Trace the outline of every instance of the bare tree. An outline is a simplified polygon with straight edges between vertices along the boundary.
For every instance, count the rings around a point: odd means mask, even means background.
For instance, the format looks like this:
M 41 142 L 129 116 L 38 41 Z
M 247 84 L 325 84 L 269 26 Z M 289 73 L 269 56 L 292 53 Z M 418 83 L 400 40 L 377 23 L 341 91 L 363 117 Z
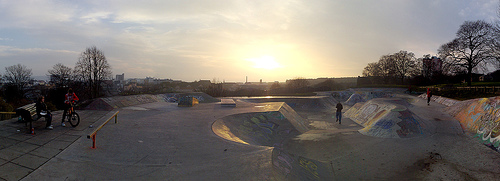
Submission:
M 465 21 L 460 27 L 456 34 L 456 38 L 450 42 L 443 45 L 438 49 L 438 54 L 445 59 L 452 65 L 462 67 L 467 70 L 467 76 L 468 74 L 467 83 L 470 87 L 472 80 L 472 71 L 479 65 L 488 63 L 497 60 L 498 56 L 497 46 L 495 46 L 496 40 L 494 26 L 482 20 L 476 21 Z
M 6 71 L 3 77 L 7 82 L 12 84 L 16 86 L 17 87 L 19 91 L 23 91 L 24 89 L 29 83 L 32 79 L 31 78 L 32 74 L 32 70 L 27 68 L 25 65 L 18 64 L 16 65 L 10 66 L 5 68 Z
M 50 70 L 47 70 L 51 77 L 56 85 L 61 86 L 67 85 L 71 80 L 72 76 L 72 70 L 71 68 L 66 66 L 61 63 L 58 63 L 52 67 L 54 68 Z
M 362 74 L 364 77 L 377 76 L 382 76 L 382 70 L 381 66 L 379 62 L 372 62 L 374 63 L 369 63 L 364 69 L 362 73 Z
M 387 78 L 396 76 L 395 62 L 394 58 L 395 59 L 394 55 L 385 55 L 380 58 L 379 63 L 382 71 L 381 72 L 381 76 Z
M 396 74 L 396 76 L 400 78 L 401 79 L 401 83 L 404 84 L 404 80 L 406 76 L 407 77 L 411 76 L 412 72 L 414 71 L 415 65 L 415 58 L 414 53 L 401 50 L 401 51 L 398 52 L 392 55 L 393 56 L 394 66 L 394 70 Z
M 270 88 L 271 90 L 280 89 L 281 88 L 281 84 L 280 86 L 279 82 L 276 82 L 272 84 Z
M 304 78 L 299 77 L 291 80 L 287 80 L 287 87 L 292 90 L 296 90 L 308 88 L 309 82 Z
M 421 58 L 416 59 L 415 62 L 414 66 L 410 73 L 410 76 L 413 77 L 422 75 L 423 69 L 423 58 L 429 58 L 430 56 L 430 54 L 426 55 L 425 55 Z
M 111 78 L 111 68 L 106 59 L 103 52 L 94 46 L 88 48 L 83 52 L 82 52 L 78 61 L 75 67 L 75 75 L 77 79 L 83 81 L 87 86 L 92 98 L 98 97 L 101 91 L 101 83 L 105 80 Z

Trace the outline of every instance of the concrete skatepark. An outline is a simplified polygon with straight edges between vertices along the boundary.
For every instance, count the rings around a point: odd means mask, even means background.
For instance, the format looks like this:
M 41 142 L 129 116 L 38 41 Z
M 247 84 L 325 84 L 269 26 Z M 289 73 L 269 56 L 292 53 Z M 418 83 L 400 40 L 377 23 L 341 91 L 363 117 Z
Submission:
M 201 103 L 191 107 L 179 107 L 175 100 L 187 95 L 148 95 L 116 97 L 97 100 L 85 110 L 78 110 L 83 120 L 77 128 L 55 126 L 54 130 L 43 130 L 43 121 L 37 122 L 36 135 L 26 134 L 22 123 L 17 123 L 15 119 L 0 122 L 0 136 L 2 140 L 0 154 L 0 178 L 4 180 L 308 180 L 498 180 L 500 176 L 500 155 L 497 142 L 498 119 L 491 116 L 479 116 L 481 110 L 488 115 L 496 115 L 495 106 L 490 106 L 496 99 L 455 102 L 435 96 L 429 107 L 423 98 L 403 94 L 399 89 L 369 89 L 337 92 L 323 92 L 313 97 L 282 97 L 234 98 L 236 106 L 225 107 L 215 99 L 202 94 L 191 95 Z M 85 136 L 92 130 L 89 125 L 97 125 L 118 110 L 118 123 L 108 123 L 97 133 L 96 148 L 91 148 L 91 140 Z M 344 116 L 341 124 L 336 123 L 333 117 L 335 113 L 334 105 L 338 102 L 344 103 Z M 61 113 L 55 111 L 54 124 L 60 119 Z M 474 105 L 474 115 L 465 115 Z M 478 122 L 487 118 L 494 120 L 483 124 Z M 472 116 L 473 122 L 466 117 Z

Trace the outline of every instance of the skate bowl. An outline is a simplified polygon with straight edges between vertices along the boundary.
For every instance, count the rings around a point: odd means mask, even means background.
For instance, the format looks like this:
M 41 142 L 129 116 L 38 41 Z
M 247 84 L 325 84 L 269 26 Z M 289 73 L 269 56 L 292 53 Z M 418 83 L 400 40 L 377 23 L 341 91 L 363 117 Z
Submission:
M 212 126 L 212 130 L 215 134 L 224 139 L 244 144 L 270 147 L 273 149 L 271 158 L 271 162 L 273 166 L 273 172 L 278 180 L 327 180 L 332 177 L 330 166 L 326 163 L 292 154 L 283 149 L 283 145 L 288 141 L 303 133 L 310 131 L 307 127 L 307 121 L 301 117 L 286 103 L 282 102 L 276 110 L 265 112 L 253 112 L 230 115 L 219 119 L 214 122 Z
M 275 147 L 279 147 L 283 142 L 298 135 L 308 131 L 306 120 L 301 117 L 289 106 L 285 103 L 280 103 L 278 110 L 263 112 L 253 112 L 230 115 L 219 119 L 214 122 L 212 126 L 212 129 L 215 134 L 225 139 L 245 144 Z
M 408 107 L 412 105 L 406 100 L 402 98 L 378 98 L 365 102 L 357 103 L 348 110 L 346 111 L 345 116 L 348 117 L 355 122 L 364 127 L 357 132 L 369 136 L 384 138 L 409 138 L 428 135 L 434 132 L 435 126 L 412 112 Z

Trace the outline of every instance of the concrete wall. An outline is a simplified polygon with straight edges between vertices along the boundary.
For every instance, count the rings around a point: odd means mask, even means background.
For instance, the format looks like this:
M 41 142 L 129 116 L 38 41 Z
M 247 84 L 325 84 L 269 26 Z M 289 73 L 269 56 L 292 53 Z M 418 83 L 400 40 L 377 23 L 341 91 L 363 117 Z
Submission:
M 500 97 L 493 97 L 491 98 L 484 98 L 462 101 L 455 104 L 447 108 L 446 107 L 446 112 L 455 117 L 461 124 L 463 128 L 469 132 L 482 143 L 499 152 L 500 152 Z

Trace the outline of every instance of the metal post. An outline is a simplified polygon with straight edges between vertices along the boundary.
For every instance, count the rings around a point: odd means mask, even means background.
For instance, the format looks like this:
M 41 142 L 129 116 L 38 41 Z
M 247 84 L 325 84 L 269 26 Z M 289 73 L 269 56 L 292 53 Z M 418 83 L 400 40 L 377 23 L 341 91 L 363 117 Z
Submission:
M 92 134 L 92 139 L 93 143 L 91 148 L 94 149 L 96 148 L 95 144 L 96 146 L 95 141 L 96 143 L 96 134 L 94 134 L 93 136 Z

